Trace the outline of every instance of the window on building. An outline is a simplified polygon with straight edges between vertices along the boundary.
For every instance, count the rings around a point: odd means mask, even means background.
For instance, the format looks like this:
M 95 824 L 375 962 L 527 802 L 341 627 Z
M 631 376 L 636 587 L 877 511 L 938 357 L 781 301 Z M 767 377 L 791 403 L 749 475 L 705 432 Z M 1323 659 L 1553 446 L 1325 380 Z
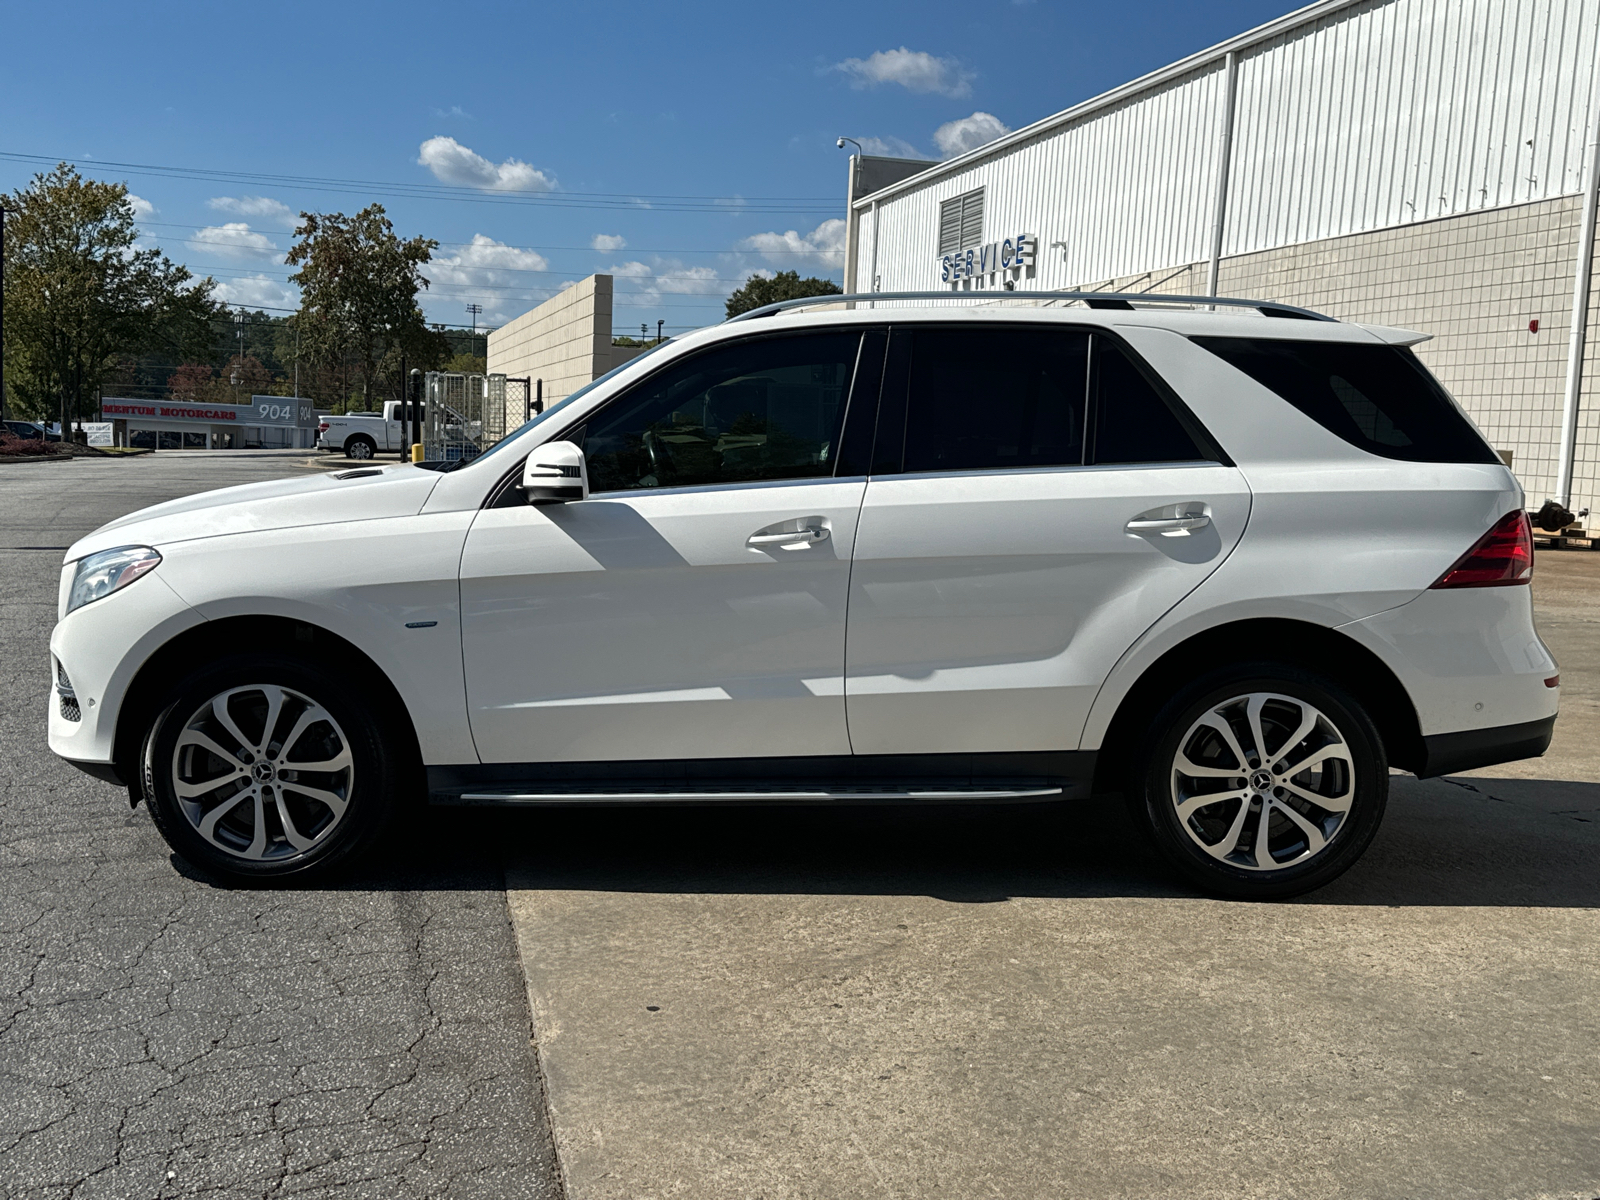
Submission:
M 943 202 L 940 207 L 939 251 L 941 255 L 981 244 L 985 190 L 981 188 Z
M 1464 414 L 1410 350 L 1386 345 L 1251 338 L 1197 337 L 1192 340 L 1267 387 L 1324 428 L 1365 451 L 1388 458 L 1416 462 L 1500 463 L 1499 457 L 1489 448 Z
M 713 348 L 671 367 L 619 397 L 586 423 L 581 435 L 592 490 L 597 492 L 829 476 L 833 473 L 845 405 L 862 335 L 852 332 L 754 338 Z
M 926 326 L 906 330 L 911 343 L 904 465 L 907 472 L 954 470 L 1000 470 L 1082 464 L 1089 334 L 1076 330 Z
M 1196 461 L 1206 458 L 1155 386 L 1117 343 L 1099 334 L 1094 339 L 1093 366 L 1093 390 L 1096 399 L 1093 447 L 1088 460 L 1098 464 L 1121 464 Z

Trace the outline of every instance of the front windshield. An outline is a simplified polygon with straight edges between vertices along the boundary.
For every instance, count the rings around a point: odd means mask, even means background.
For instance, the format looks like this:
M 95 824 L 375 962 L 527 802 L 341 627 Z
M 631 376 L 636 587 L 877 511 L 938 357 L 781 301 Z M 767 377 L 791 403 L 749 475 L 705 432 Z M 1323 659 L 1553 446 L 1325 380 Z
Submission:
M 465 459 L 450 464 L 446 469 L 451 470 L 478 463 L 498 453 L 517 439 L 524 433 L 548 419 L 553 415 L 665 346 L 671 344 L 670 339 L 658 343 L 621 365 L 611 370 L 546 408 L 542 413 L 536 415 L 487 450 L 469 460 Z

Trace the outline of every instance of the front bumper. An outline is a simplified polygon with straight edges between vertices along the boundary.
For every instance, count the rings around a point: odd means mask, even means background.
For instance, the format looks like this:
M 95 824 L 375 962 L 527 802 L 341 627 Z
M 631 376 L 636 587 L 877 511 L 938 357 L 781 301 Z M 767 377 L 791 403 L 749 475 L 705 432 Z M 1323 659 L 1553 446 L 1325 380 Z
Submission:
M 48 738 L 51 751 L 82 769 L 109 767 L 113 763 L 118 720 L 124 698 L 137 673 L 152 654 L 174 636 L 205 621 L 165 583 L 159 568 L 123 589 L 64 616 L 55 627 L 50 641 L 52 686 L 49 698 Z M 57 683 L 62 672 L 68 677 L 78 705 L 79 720 L 71 720 L 63 713 Z

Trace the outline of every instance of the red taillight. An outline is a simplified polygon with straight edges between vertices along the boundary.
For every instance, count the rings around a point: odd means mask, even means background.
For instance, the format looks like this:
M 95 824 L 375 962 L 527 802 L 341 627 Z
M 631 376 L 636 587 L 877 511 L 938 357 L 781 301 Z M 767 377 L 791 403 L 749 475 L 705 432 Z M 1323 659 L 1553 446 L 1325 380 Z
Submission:
M 1530 583 L 1533 567 L 1533 548 L 1531 526 L 1526 513 L 1519 510 L 1506 515 L 1487 533 L 1432 586 L 1439 589 L 1515 585 Z
M 320 422 L 318 428 L 320 432 L 326 432 L 330 427 L 329 422 Z

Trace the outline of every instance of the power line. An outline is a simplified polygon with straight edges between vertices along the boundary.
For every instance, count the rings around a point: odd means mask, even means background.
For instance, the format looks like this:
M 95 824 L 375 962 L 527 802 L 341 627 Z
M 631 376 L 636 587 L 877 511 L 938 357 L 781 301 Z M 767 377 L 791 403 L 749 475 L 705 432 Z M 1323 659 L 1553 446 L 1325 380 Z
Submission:
M 548 268 L 527 268 L 496 266 L 470 266 L 440 261 L 432 264 L 423 264 L 421 270 L 426 272 L 430 265 L 447 270 L 476 270 L 488 272 L 546 274 L 575 279 L 585 278 L 596 271 L 572 270 L 565 271 Z M 268 272 L 266 266 L 282 266 L 279 262 L 264 263 L 263 269 L 255 270 L 247 266 L 185 262 L 189 269 L 211 272 L 240 271 L 287 281 L 288 274 Z M 697 281 L 744 284 L 752 271 L 736 277 L 698 275 L 694 277 Z M 188 244 L 184 239 L 153 236 L 147 240 L 171 244 L 176 242 Z M 646 277 L 634 275 L 612 275 L 619 280 L 641 279 Z M 446 281 L 442 286 L 477 286 Z M 221 244 L 213 244 L 213 248 L 221 248 Z M 438 281 L 430 279 L 430 286 Z
M 256 186 L 271 185 L 323 192 L 384 194 L 421 199 L 448 200 L 487 204 L 670 212 L 834 213 L 839 207 L 838 200 L 807 197 L 680 196 L 522 189 L 498 189 L 491 196 L 481 189 L 465 186 L 258 173 L 93 159 L 88 161 L 95 168 L 112 168 L 129 174 Z M 0 151 L 0 159 L 51 166 L 61 162 L 73 162 L 73 156 L 46 156 Z
M 756 250 L 689 248 L 668 249 L 645 247 L 626 247 L 617 251 L 598 251 L 592 246 L 545 246 L 496 243 L 499 248 L 539 253 L 546 252 L 576 251 L 615 254 L 626 252 L 637 254 L 707 254 L 758 253 L 765 257 L 780 255 L 817 256 L 827 252 L 820 250 Z M 140 228 L 157 227 L 200 230 L 221 228 L 217 225 L 206 226 L 169 222 L 152 221 L 140 219 L 136 222 Z M 253 233 L 292 235 L 294 229 L 251 227 Z M 440 246 L 471 248 L 477 244 L 472 242 L 458 242 L 436 239 Z M 193 239 L 163 238 L 159 235 L 147 235 L 153 240 L 188 241 Z

